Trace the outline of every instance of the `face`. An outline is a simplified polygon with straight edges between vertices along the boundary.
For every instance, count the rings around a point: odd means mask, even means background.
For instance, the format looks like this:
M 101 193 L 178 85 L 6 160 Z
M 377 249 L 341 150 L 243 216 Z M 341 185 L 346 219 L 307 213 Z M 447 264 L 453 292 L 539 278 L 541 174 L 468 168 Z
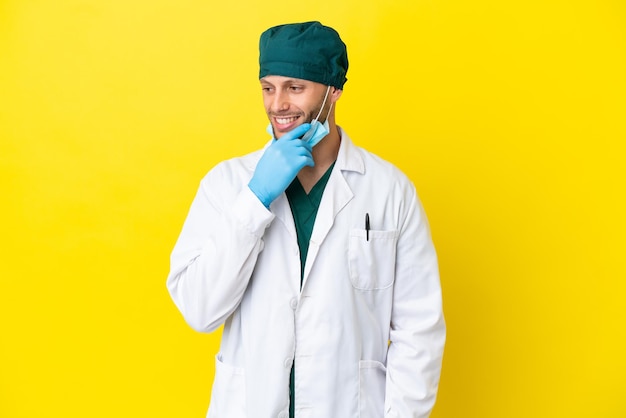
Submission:
M 263 94 L 264 107 L 273 128 L 275 138 L 279 138 L 287 132 L 304 123 L 311 122 L 319 114 L 328 86 L 307 80 L 278 76 L 266 76 L 260 80 Z M 325 121 L 328 115 L 330 103 L 335 101 L 334 97 L 339 95 L 341 91 L 331 87 L 323 110 L 319 118 L 321 122 Z

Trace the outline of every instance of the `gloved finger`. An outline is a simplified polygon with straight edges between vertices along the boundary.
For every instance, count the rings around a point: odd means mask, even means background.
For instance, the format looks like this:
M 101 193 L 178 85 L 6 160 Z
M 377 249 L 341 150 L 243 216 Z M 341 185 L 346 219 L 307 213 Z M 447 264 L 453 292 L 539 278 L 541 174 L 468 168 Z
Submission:
M 311 155 L 301 155 L 303 156 L 298 156 L 295 163 L 296 163 L 297 171 L 298 171 L 305 166 L 309 166 L 313 167 L 314 165 L 314 161 Z
M 293 139 L 281 142 L 280 141 L 276 144 L 284 150 L 289 150 L 289 152 L 302 152 L 311 153 L 312 147 L 305 141 L 295 138 L 297 139 Z
M 311 126 L 309 123 L 305 123 L 303 124 L 298 126 L 293 129 L 282 136 L 279 140 L 291 140 L 302 137 L 310 128 Z
M 300 140 L 302 144 L 302 148 L 303 146 L 310 154 L 312 151 L 313 145 L 308 141 L 302 140 Z
M 303 150 L 309 153 L 313 152 L 312 151 L 312 145 L 308 142 L 298 138 L 294 139 L 293 139 L 283 142 L 283 144 L 286 148 Z

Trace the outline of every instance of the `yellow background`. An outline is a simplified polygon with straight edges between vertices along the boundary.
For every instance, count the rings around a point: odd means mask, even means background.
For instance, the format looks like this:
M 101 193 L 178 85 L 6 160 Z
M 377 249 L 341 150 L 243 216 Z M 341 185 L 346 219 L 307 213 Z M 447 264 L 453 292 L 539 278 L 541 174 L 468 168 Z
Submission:
M 456 0 L 299 2 L 118 0 L 0 0 L 0 247 L 0 417 L 203 417 L 207 407 L 219 334 L 199 335 L 186 326 L 164 288 L 171 251 L 200 178 L 218 161 L 256 149 L 267 140 L 257 72 L 257 41 L 262 29 L 290 21 L 319 20 L 338 29 L 347 43 L 351 67 L 337 111 L 338 121 L 357 143 L 396 163 L 414 180 L 428 213 L 440 259 L 449 336 L 435 418 L 626 417 L 626 270 L 625 266 L 626 6 L 622 0 Z

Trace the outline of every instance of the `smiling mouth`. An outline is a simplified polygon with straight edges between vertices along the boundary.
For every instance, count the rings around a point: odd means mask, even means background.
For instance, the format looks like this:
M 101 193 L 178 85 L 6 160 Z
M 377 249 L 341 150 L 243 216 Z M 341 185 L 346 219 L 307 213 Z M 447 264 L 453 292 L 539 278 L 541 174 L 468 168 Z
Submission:
M 296 121 L 299 117 L 300 116 L 293 116 L 289 117 L 274 117 L 275 121 L 279 124 L 281 125 L 285 125 L 290 124 Z

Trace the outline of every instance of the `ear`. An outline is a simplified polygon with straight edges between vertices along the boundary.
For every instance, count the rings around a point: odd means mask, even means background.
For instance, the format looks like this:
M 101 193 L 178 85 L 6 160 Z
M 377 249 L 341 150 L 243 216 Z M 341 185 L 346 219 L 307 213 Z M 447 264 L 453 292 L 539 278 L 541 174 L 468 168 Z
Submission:
M 335 87 L 332 87 L 331 90 L 330 99 L 331 103 L 335 103 L 340 97 L 343 91 Z

